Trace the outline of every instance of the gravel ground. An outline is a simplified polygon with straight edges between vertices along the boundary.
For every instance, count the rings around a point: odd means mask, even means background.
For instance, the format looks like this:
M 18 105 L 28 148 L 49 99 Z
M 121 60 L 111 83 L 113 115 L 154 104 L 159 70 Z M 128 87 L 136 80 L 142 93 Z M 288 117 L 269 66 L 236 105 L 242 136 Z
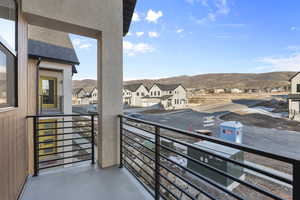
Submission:
M 238 121 L 245 125 L 266 128 L 272 128 L 276 129 L 283 130 L 295 131 L 300 132 L 300 123 L 296 121 L 288 120 L 289 119 L 276 118 L 261 114 L 255 113 L 248 114 L 243 112 L 232 112 L 230 113 L 225 115 L 221 117 L 222 120 L 229 121 Z

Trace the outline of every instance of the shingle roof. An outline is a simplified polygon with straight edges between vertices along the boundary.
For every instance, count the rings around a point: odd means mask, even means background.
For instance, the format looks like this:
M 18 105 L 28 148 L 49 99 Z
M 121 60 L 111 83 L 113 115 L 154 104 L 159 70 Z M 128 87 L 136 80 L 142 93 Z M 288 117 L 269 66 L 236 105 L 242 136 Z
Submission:
M 28 53 L 29 57 L 34 58 L 41 58 L 58 61 L 71 64 L 74 65 L 78 65 L 80 64 L 77 56 L 74 49 L 72 48 L 68 48 L 55 45 L 42 42 L 30 39 L 28 42 Z
M 298 72 L 294 74 L 289 80 L 290 81 L 292 81 L 293 78 L 297 76 L 300 72 Z
M 137 0 L 123 0 L 123 36 L 124 36 L 128 33 L 130 26 L 132 18 L 136 4 Z
M 141 83 L 136 83 L 138 84 L 134 84 L 124 85 L 124 89 L 128 90 L 132 92 L 136 92 L 141 85 L 144 85 Z
M 180 84 L 169 84 L 171 85 L 167 84 L 169 85 L 163 84 L 153 84 L 156 85 L 163 91 L 168 91 L 173 90 L 180 86 Z
M 85 90 L 82 88 L 73 88 L 72 93 L 74 95 L 78 94 L 81 90 Z

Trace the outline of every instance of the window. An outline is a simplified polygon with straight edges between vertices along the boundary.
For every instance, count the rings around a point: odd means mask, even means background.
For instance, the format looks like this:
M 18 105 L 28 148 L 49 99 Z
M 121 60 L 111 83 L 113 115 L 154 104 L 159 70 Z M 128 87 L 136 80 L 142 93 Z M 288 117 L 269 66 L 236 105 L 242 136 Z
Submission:
M 160 91 L 158 91 L 158 96 L 160 96 Z
M 16 15 L 16 4 L 14 0 L 1 0 L 0 28 L 0 107 L 9 107 L 17 105 L 17 92 L 16 88 L 17 86 L 16 82 L 17 80 L 16 76 L 17 72 L 16 71 L 17 67 L 16 58 Z
M 297 84 L 297 92 L 300 92 L 300 84 Z
M 151 96 L 153 96 L 153 92 L 151 90 Z
M 137 92 L 137 96 L 139 96 L 139 92 Z
M 56 108 L 57 98 L 57 80 L 56 78 L 48 77 L 41 77 L 40 79 L 40 83 L 39 87 L 40 91 L 41 103 L 43 108 Z
M 156 90 L 154 93 L 154 96 L 156 96 Z
M 142 91 L 141 96 L 145 96 L 144 91 L 143 93 Z

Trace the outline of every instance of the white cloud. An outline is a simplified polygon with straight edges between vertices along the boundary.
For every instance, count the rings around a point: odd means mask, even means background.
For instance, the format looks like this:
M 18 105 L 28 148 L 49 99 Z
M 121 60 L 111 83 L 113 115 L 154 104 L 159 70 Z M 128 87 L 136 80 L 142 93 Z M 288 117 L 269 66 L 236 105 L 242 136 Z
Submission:
M 139 37 L 143 36 L 144 34 L 144 32 L 136 32 L 136 36 Z
M 176 31 L 177 33 L 181 33 L 184 32 L 184 29 L 177 29 Z
M 92 45 L 88 43 L 86 44 L 82 44 L 78 47 L 81 49 L 87 49 L 91 47 L 92 47 Z
M 289 56 L 277 56 L 265 57 L 257 60 L 265 65 L 260 67 L 260 68 L 267 69 L 274 71 L 299 71 L 300 69 L 300 53 L 295 53 Z
M 196 3 L 200 3 L 204 6 L 208 7 L 209 5 L 208 4 L 208 0 L 186 0 L 187 3 L 192 4 Z
M 288 50 L 295 51 L 299 51 L 300 49 L 300 45 L 291 45 L 286 48 Z
M 158 19 L 162 17 L 163 16 L 163 12 L 162 11 L 158 11 L 156 12 L 151 9 L 149 10 L 148 10 L 146 18 L 147 21 L 150 22 L 157 23 Z
M 130 32 L 128 32 L 126 36 L 131 36 L 134 35 Z
M 216 21 L 218 17 L 228 15 L 230 12 L 230 8 L 228 4 L 227 0 L 212 0 L 213 4 L 209 5 L 207 0 L 187 0 L 187 1 L 192 3 L 196 2 L 200 2 L 203 6 L 207 7 L 209 11 L 207 15 L 204 17 L 200 19 L 196 19 L 195 17 L 191 17 L 191 19 L 197 23 L 201 24 L 203 23 L 212 22 Z
M 148 44 L 144 43 L 139 43 L 135 44 L 128 41 L 123 41 L 123 48 L 126 54 L 130 56 L 134 56 L 134 55 L 146 53 L 150 53 L 154 51 L 154 48 Z
M 298 31 L 299 29 L 300 28 L 294 26 L 289 29 L 292 31 Z
M 136 22 L 140 21 L 140 17 L 138 13 L 136 12 L 134 12 L 132 17 L 132 21 L 135 22 Z
M 157 32 L 150 32 L 149 31 L 148 36 L 152 38 L 156 38 L 160 36 L 159 35 Z
M 72 39 L 72 43 L 74 47 L 74 48 L 81 49 L 90 49 L 92 47 L 92 43 L 86 39 L 78 38 L 74 38 L 76 39 Z

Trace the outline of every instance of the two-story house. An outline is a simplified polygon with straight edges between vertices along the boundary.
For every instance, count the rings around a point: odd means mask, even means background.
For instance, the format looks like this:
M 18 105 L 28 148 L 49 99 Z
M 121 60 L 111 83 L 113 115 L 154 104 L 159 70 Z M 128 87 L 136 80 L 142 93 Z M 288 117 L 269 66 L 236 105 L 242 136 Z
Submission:
M 149 104 L 147 105 L 152 105 L 156 103 L 160 103 L 165 109 L 178 109 L 185 108 L 187 104 L 187 92 L 185 88 L 180 84 L 153 84 L 153 85 L 149 90 L 149 96 L 144 98 L 144 105 Z
M 142 99 L 148 95 L 148 89 L 141 83 L 137 83 L 139 84 L 134 84 L 124 85 L 123 92 L 123 103 L 130 106 L 137 107 L 142 107 L 143 105 L 143 101 Z
M 89 99 L 87 97 L 87 93 L 84 88 L 74 88 L 72 92 L 72 104 L 75 105 L 87 104 L 89 103 L 88 101 Z
M 98 91 L 97 87 L 93 87 L 86 89 L 88 90 L 87 92 L 87 96 L 89 104 L 97 104 L 98 98 Z
M 63 32 L 48 29 L 31 25 L 28 28 L 28 35 L 29 39 L 28 44 L 28 85 L 29 101 L 28 114 L 36 113 L 38 115 L 63 115 L 72 114 L 72 77 L 75 72 L 77 72 L 75 66 L 79 64 L 79 61 L 76 54 L 68 34 Z M 50 159 L 48 158 L 58 159 L 62 157 L 68 157 L 68 153 L 58 155 L 54 154 L 58 151 L 58 146 L 71 144 L 72 135 L 61 135 L 72 132 L 72 128 L 68 129 L 59 128 L 63 126 L 73 127 L 71 122 L 63 123 L 56 123 L 59 121 L 72 121 L 72 117 L 48 117 L 50 118 L 45 117 L 39 121 L 40 136 L 39 141 L 41 149 L 39 153 L 43 157 L 40 159 Z M 72 147 L 68 146 L 60 149 L 64 151 L 71 151 Z M 67 159 L 56 160 L 57 164 L 70 161 Z M 33 134 L 29 134 L 30 147 L 32 147 L 32 142 Z M 29 133 L 32 133 L 32 124 L 28 124 Z M 70 141 L 61 141 L 68 139 Z
M 291 87 L 291 92 L 288 96 L 289 108 L 289 118 L 295 120 L 300 121 L 300 114 L 299 116 L 300 108 L 300 72 L 297 73 L 289 79 Z

